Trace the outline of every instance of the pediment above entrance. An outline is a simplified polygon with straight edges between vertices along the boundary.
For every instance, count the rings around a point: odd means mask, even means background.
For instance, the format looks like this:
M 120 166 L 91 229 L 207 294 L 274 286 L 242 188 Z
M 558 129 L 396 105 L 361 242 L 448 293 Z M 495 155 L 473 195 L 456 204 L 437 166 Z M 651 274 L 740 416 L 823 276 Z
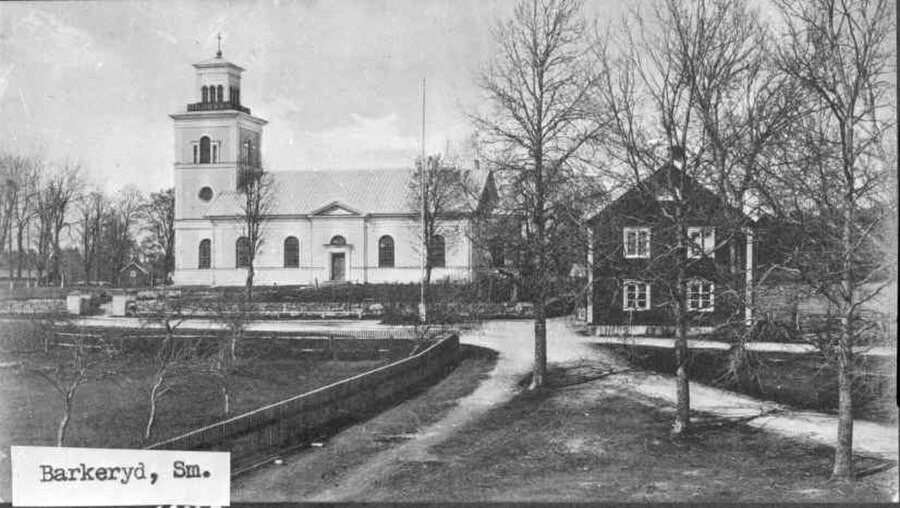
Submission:
M 358 216 L 362 214 L 360 212 L 340 202 L 332 202 L 314 211 L 311 215 L 318 216 Z

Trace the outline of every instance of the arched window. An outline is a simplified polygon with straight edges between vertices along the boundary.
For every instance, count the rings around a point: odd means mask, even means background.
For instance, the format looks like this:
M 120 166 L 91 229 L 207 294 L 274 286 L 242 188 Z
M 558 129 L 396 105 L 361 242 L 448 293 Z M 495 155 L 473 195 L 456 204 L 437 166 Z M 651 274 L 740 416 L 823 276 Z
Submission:
M 297 238 L 291 235 L 284 240 L 284 268 L 299 268 L 299 242 Z
M 395 266 L 395 256 L 394 241 L 392 237 L 388 235 L 380 237 L 378 244 L 378 267 L 391 268 Z
M 202 102 L 204 103 L 208 102 L 209 95 L 209 91 L 207 86 L 203 86 L 201 90 L 202 90 Z
M 330 241 L 330 245 L 341 246 L 346 245 L 346 240 L 343 236 L 339 235 L 335 235 Z
M 200 140 L 200 163 L 210 163 L 210 138 L 206 136 L 202 136 Z
M 210 86 L 209 88 L 210 102 L 213 103 L 217 102 L 216 95 L 216 87 L 214 86 Z
M 439 235 L 434 235 L 429 247 L 429 265 L 433 268 L 440 268 L 445 267 L 446 262 L 445 257 L 445 240 L 443 236 Z
M 236 268 L 246 268 L 250 266 L 250 247 L 248 237 L 240 236 L 236 242 Z
M 224 102 L 224 98 L 223 87 L 222 85 L 218 85 L 217 90 L 217 96 L 218 102 Z
M 200 242 L 199 246 L 198 259 L 198 269 L 210 269 L 211 265 L 211 242 L 209 239 L 205 239 Z

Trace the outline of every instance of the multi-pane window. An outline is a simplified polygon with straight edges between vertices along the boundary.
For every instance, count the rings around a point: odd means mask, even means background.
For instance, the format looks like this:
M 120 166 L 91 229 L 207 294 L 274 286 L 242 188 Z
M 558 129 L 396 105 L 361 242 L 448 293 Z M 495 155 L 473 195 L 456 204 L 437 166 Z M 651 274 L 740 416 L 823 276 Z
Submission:
M 284 241 L 284 255 L 283 266 L 286 268 L 299 268 L 299 240 L 293 236 L 289 236 Z
M 378 246 L 378 267 L 390 268 L 394 267 L 395 261 L 394 241 L 392 237 L 388 235 L 384 235 L 379 239 Z
M 211 266 L 211 242 L 209 239 L 205 239 L 200 242 L 199 247 L 198 258 L 198 269 L 209 269 Z
M 714 283 L 705 280 L 698 279 L 689 281 L 687 285 L 688 307 L 688 311 L 710 312 L 714 310 Z
M 714 228 L 710 227 L 687 227 L 688 247 L 688 258 L 699 258 L 713 255 L 715 248 L 715 237 Z
M 429 265 L 433 268 L 440 268 L 445 267 L 446 263 L 445 248 L 445 240 L 443 236 L 439 235 L 433 236 L 428 249 Z
M 650 309 L 650 284 L 638 281 L 625 281 L 623 284 L 623 310 L 630 311 L 641 311 Z
M 650 258 L 650 228 L 624 228 L 623 238 L 624 246 L 624 254 L 625 258 Z
M 236 268 L 248 268 L 250 265 L 250 246 L 248 237 L 240 236 L 236 242 Z

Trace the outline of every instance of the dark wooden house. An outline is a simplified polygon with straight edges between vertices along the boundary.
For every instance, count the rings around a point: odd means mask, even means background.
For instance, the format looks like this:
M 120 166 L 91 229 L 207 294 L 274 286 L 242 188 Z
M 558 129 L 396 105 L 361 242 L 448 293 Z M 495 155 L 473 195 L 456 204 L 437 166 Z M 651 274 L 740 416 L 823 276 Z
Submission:
M 148 269 L 136 261 L 131 261 L 120 271 L 119 286 L 123 288 L 142 288 L 152 286 L 152 274 Z
M 743 318 L 742 297 L 746 270 L 744 242 L 748 218 L 728 205 L 721 197 L 684 172 L 677 164 L 669 163 L 641 181 L 606 206 L 588 221 L 592 247 L 589 257 L 591 288 L 586 314 L 590 324 L 610 325 L 619 332 L 625 325 L 639 333 L 651 325 L 671 330 L 675 323 L 675 307 L 680 287 L 684 291 L 688 326 L 692 328 L 704 328 Z

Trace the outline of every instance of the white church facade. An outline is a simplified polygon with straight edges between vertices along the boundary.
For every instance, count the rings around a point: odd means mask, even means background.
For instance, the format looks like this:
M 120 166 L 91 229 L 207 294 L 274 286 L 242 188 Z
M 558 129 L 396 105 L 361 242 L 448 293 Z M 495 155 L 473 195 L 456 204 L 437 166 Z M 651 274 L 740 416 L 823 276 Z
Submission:
M 263 242 L 254 262 L 256 284 L 265 285 L 309 285 L 334 281 L 361 283 L 400 283 L 421 281 L 419 217 L 410 204 L 409 187 L 414 172 L 409 168 L 335 171 L 272 171 L 274 194 L 273 210 L 263 225 Z M 259 167 L 265 120 L 255 116 L 241 102 L 240 92 L 242 68 L 223 59 L 220 53 L 214 58 L 196 64 L 196 97 L 184 112 L 173 114 L 175 136 L 175 285 L 243 286 L 247 272 L 247 240 L 242 231 L 241 196 L 237 190 L 240 167 Z M 444 234 L 433 238 L 432 280 L 471 280 L 479 258 L 471 239 L 470 222 L 464 216 L 445 223 Z M 480 174 L 481 186 L 493 186 L 490 174 Z

